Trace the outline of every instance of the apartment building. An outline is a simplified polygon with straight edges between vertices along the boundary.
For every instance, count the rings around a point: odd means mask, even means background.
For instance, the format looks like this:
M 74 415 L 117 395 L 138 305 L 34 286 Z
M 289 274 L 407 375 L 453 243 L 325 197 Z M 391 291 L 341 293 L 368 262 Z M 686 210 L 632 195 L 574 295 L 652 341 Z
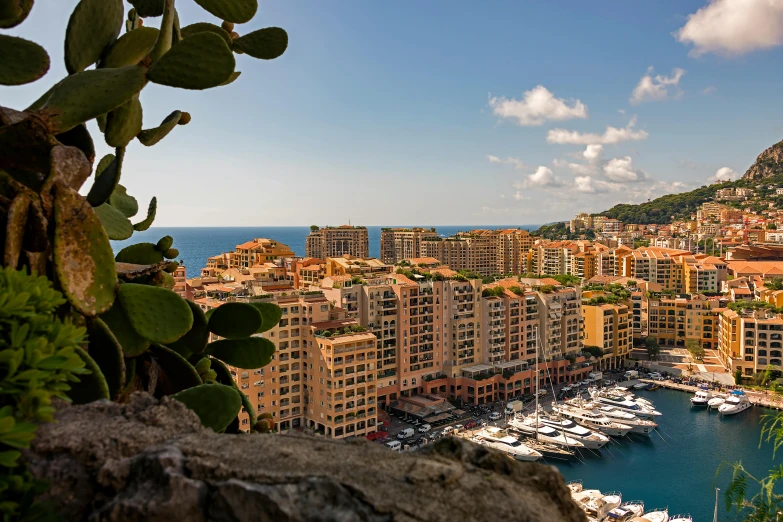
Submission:
M 187 283 L 186 267 L 183 265 L 179 265 L 172 275 L 175 283 L 172 290 L 184 299 L 192 300 L 194 298 L 192 289 Z
M 598 362 L 598 368 L 602 370 L 616 369 L 622 366 L 622 361 L 628 358 L 632 344 L 631 323 L 632 314 L 626 304 L 592 304 L 583 303 L 581 308 L 583 321 L 583 342 L 585 346 L 597 346 L 603 350 L 604 354 Z M 595 297 L 596 292 L 586 292 L 591 297 Z
M 528 272 L 528 252 L 533 246 L 536 238 L 530 234 L 527 230 L 515 229 L 497 230 L 494 236 L 497 243 L 497 265 L 495 273 L 504 275 L 511 274 L 523 274 Z
M 325 259 L 329 257 L 338 258 L 336 257 L 351 256 L 357 258 L 369 258 L 369 248 L 368 233 L 366 227 L 344 225 L 337 227 L 313 228 L 306 239 L 306 257 Z
M 601 226 L 601 230 L 604 235 L 615 235 L 623 232 L 623 223 L 615 219 L 609 218 L 605 218 Z
M 527 253 L 535 240 L 527 231 L 519 229 L 506 229 L 504 230 L 475 230 L 460 233 L 450 238 L 431 237 L 421 239 L 421 257 L 431 257 L 437 259 L 454 270 L 468 270 L 485 276 L 497 274 L 519 274 L 527 272 Z
M 580 253 L 579 248 L 576 243 L 569 241 L 557 241 L 541 240 L 530 249 L 530 261 L 531 271 L 537 275 L 547 275 L 568 274 L 572 273 L 572 264 L 573 256 Z
M 717 348 L 719 337 L 719 319 L 721 303 L 716 299 L 711 299 L 701 295 L 694 295 L 686 298 L 668 298 L 652 297 L 648 298 L 648 335 L 654 337 L 661 346 L 677 346 L 684 347 L 686 339 L 696 339 L 705 348 Z
M 674 259 L 681 273 L 680 279 L 682 282 L 678 290 L 681 293 L 695 294 L 698 293 L 715 293 L 719 292 L 723 281 L 720 276 L 718 266 L 709 261 L 705 258 L 699 259 L 692 255 L 682 255 Z
M 732 373 L 739 369 L 744 375 L 749 376 L 765 371 L 769 366 L 779 370 L 783 361 L 783 317 L 779 314 L 775 314 L 766 310 L 744 313 L 726 309 L 720 315 L 720 326 L 719 355 L 723 363 Z
M 227 268 L 249 268 L 259 264 L 281 260 L 285 258 L 294 257 L 294 252 L 286 245 L 271 239 L 263 238 L 256 238 L 252 240 L 236 246 L 235 252 L 227 254 L 226 258 L 228 262 Z
M 396 264 L 406 259 L 417 258 L 422 257 L 421 245 L 422 239 L 437 239 L 439 236 L 434 228 L 429 229 L 421 228 L 384 228 L 381 230 L 380 245 L 381 261 L 388 264 Z
M 581 288 L 562 287 L 555 280 L 547 279 L 542 279 L 540 284 L 554 286 L 552 291 L 543 292 L 539 289 L 536 293 L 538 304 L 538 328 L 543 357 L 547 360 L 563 358 L 567 355 L 579 352 L 583 346 L 581 336 Z

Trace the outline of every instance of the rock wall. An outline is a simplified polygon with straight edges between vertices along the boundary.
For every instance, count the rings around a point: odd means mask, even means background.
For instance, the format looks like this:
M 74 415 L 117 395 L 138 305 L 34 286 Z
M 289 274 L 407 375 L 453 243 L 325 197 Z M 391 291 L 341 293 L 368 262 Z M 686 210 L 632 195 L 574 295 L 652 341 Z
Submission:
M 783 174 L 783 140 L 765 150 L 758 156 L 756 161 L 743 176 L 743 179 L 754 180 L 759 180 L 777 175 L 778 174 Z
M 43 426 L 28 456 L 33 474 L 51 483 L 46 496 L 67 520 L 114 521 L 267 521 L 271 522 L 318 521 L 350 522 L 357 521 L 469 521 L 582 522 L 587 518 L 573 502 L 560 474 L 551 466 L 513 461 L 496 451 L 456 438 L 443 438 L 417 452 L 397 454 L 376 443 L 364 441 L 337 441 L 301 435 L 223 435 L 202 428 L 195 414 L 176 401 L 166 398 L 160 401 L 144 394 L 135 394 L 127 405 L 103 401 L 81 406 L 62 406 L 57 416 L 58 422 Z

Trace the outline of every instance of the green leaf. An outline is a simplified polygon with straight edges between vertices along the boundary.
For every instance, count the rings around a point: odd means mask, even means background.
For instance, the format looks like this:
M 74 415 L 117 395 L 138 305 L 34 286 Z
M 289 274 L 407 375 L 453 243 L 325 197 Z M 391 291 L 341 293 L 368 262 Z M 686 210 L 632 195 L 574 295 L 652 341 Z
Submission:
M 21 85 L 35 81 L 45 75 L 50 65 L 50 60 L 47 51 L 37 44 L 21 38 L 5 35 L 0 35 L 0 62 L 2 66 L 0 70 L 0 85 Z
M 155 244 L 145 242 L 131 245 L 121 250 L 114 259 L 119 262 L 147 265 L 153 265 L 163 261 L 163 254 L 155 248 Z
M 110 48 L 106 56 L 101 62 L 100 68 L 118 68 L 138 64 L 150 53 L 154 46 L 159 34 L 159 30 L 151 27 L 139 27 L 121 36 Z
M 231 339 L 239 339 L 247 337 L 253 334 L 260 328 L 263 323 L 263 318 L 259 310 L 249 304 L 232 302 L 221 304 L 211 315 L 208 324 L 209 330 L 219 336 Z
M 52 356 L 47 357 L 38 362 L 37 367 L 44 370 L 56 370 L 61 369 L 66 362 L 68 362 L 68 358 L 63 356 L 52 355 Z
M 88 70 L 68 76 L 54 87 L 40 110 L 50 117 L 50 124 L 53 134 L 62 133 L 80 124 L 107 113 L 125 103 L 142 90 L 147 81 L 144 67 L 129 66 L 116 69 L 104 69 Z
M 108 201 L 120 180 L 121 175 L 122 163 L 124 154 L 120 153 L 117 157 L 113 157 L 108 166 L 96 174 L 96 178 L 87 196 L 87 200 L 93 207 L 97 207 Z M 108 156 L 101 160 L 98 167 L 100 168 Z
M 207 325 L 207 320 L 205 315 L 201 308 L 190 300 L 185 300 L 190 308 L 193 315 L 193 325 L 189 331 L 177 341 L 168 345 L 168 347 L 177 352 L 184 357 L 189 358 L 191 355 L 203 352 L 209 339 L 209 331 Z
M 124 8 L 122 0 L 81 0 L 72 13 L 66 30 L 65 45 L 65 60 L 66 68 L 69 74 L 80 72 L 98 61 L 106 48 L 114 42 L 120 32 L 124 16 Z
M 258 4 L 257 0 L 195 0 L 201 7 L 218 18 L 229 22 L 238 23 L 245 23 L 251 20 L 255 15 L 258 8 Z
M 267 339 L 259 337 L 251 337 L 243 339 L 227 339 L 215 341 L 207 345 L 205 352 L 222 361 L 229 365 L 244 369 L 258 369 L 270 363 L 275 350 L 275 345 Z
M 118 283 L 112 249 L 105 231 L 99 219 L 87 201 L 71 188 L 58 185 L 55 193 L 54 204 L 55 225 L 53 258 L 55 270 L 59 283 L 69 302 L 82 313 L 88 316 L 94 316 L 108 310 L 114 301 L 116 287 Z
M 135 216 L 138 212 L 138 203 L 136 198 L 127 194 L 126 188 L 119 183 L 115 188 L 110 197 L 109 202 L 110 205 L 115 208 L 128 218 Z
M 185 39 L 172 48 L 155 63 L 146 75 L 149 80 L 158 84 L 187 89 L 205 89 L 218 86 L 229 78 L 235 67 L 235 60 L 232 52 L 222 38 L 213 33 L 207 32 L 202 32 Z
M 151 146 L 156 144 L 162 139 L 176 126 L 180 119 L 182 113 L 178 110 L 175 110 L 165 118 L 160 126 L 150 129 L 142 130 L 137 137 L 142 144 L 146 146 Z
M 156 214 L 156 197 L 153 197 L 150 202 L 148 209 L 147 217 L 142 221 L 133 225 L 134 231 L 143 231 L 147 230 L 151 226 L 154 221 Z
M 84 361 L 89 372 L 91 373 L 79 376 L 79 382 L 71 383 L 71 388 L 67 393 L 68 397 L 76 404 L 84 404 L 103 399 L 110 399 L 110 394 L 108 385 L 104 376 L 100 368 L 92 357 L 81 348 L 75 347 L 76 352 Z
M 134 96 L 133 98 L 116 109 L 108 113 L 105 131 L 105 140 L 108 145 L 112 147 L 124 147 L 142 131 L 142 106 L 138 96 Z
M 234 41 L 234 48 L 242 50 L 251 57 L 268 60 L 274 59 L 282 55 L 287 48 L 288 42 L 288 36 L 286 30 L 276 27 L 270 27 L 257 30 L 242 36 Z
M 150 346 L 150 342 L 139 335 L 132 326 L 126 312 L 119 302 L 115 302 L 114 306 L 109 310 L 101 315 L 100 318 L 108 327 L 120 345 L 123 353 L 125 357 L 136 357 L 146 352 Z
M 5 29 L 15 27 L 25 20 L 33 6 L 33 0 L 21 0 L 18 5 L 18 9 L 9 9 L 11 10 L 0 14 L 0 28 Z
M 237 390 L 232 387 L 219 384 L 201 384 L 201 385 L 187 389 L 172 395 L 173 398 L 183 403 L 196 413 L 204 426 L 212 429 L 216 432 L 222 432 L 235 419 L 241 408 L 241 399 Z
M 93 209 L 101 222 L 110 240 L 124 240 L 130 238 L 133 233 L 133 227 L 130 221 L 119 211 L 109 204 L 105 203 Z
M 130 323 L 139 335 L 153 342 L 163 344 L 175 341 L 189 331 L 193 324 L 193 316 L 190 308 L 180 296 L 172 291 L 162 288 L 138 284 L 127 283 L 120 286 L 118 290 L 118 298 L 129 319 Z
M 278 325 L 282 317 L 282 311 L 280 307 L 271 303 L 264 303 L 253 302 L 248 303 L 258 309 L 262 316 L 263 320 L 263 324 L 256 333 L 261 333 L 269 330 Z
M 0 452 L 0 466 L 11 468 L 16 467 L 18 460 L 21 456 L 21 452 L 13 450 Z
M 163 0 L 129 0 L 129 3 L 133 5 L 140 17 L 155 17 L 162 16 L 165 4 Z
M 232 44 L 232 40 L 230 34 L 223 28 L 214 24 L 203 22 L 202 22 L 189 25 L 181 29 L 181 34 L 183 38 L 187 38 L 195 34 L 203 32 L 210 32 L 216 34 L 224 39 L 229 48 Z

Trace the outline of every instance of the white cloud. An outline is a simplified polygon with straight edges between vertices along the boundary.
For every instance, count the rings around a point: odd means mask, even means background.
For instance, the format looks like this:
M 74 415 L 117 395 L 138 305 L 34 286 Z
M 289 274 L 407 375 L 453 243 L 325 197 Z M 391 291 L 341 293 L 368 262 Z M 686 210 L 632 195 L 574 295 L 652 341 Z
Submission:
M 783 44 L 783 0 L 710 0 L 709 4 L 689 16 L 685 25 L 673 34 L 681 43 L 694 45 L 690 55 L 699 56 L 711 52 L 724 55 L 740 55 L 754 50 L 771 48 Z
M 632 118 L 628 125 L 623 128 L 619 128 L 608 126 L 603 134 L 589 133 L 581 133 L 577 131 L 571 131 L 564 129 L 550 129 L 547 135 L 547 142 L 553 144 L 576 144 L 580 145 L 609 144 L 614 144 L 625 141 L 639 141 L 647 139 L 648 133 L 642 130 L 634 130 L 636 119 Z
M 617 183 L 624 183 L 641 181 L 647 178 L 646 174 L 639 170 L 634 170 L 631 156 L 626 156 L 621 158 L 614 158 L 610 160 L 604 165 L 603 170 L 604 174 L 608 180 Z
M 653 68 L 649 67 L 647 72 L 640 80 L 634 89 L 631 97 L 629 101 L 635 105 L 649 101 L 660 101 L 669 98 L 670 96 L 677 97 L 681 95 L 682 91 L 677 87 L 681 78 L 685 74 L 685 70 L 678 68 L 673 69 L 671 76 L 657 75 L 652 77 Z
M 497 164 L 504 164 L 513 165 L 515 169 L 522 170 L 526 168 L 526 166 L 520 159 L 512 157 L 508 157 L 504 159 L 491 155 L 486 155 L 487 159 L 490 163 Z
M 705 95 L 709 95 L 713 94 L 717 91 L 717 87 L 713 85 L 711 85 L 706 87 L 701 91 L 701 94 Z
M 602 158 L 603 154 L 603 146 L 600 144 L 588 144 L 585 150 L 582 154 L 585 159 L 590 162 L 598 161 Z
M 582 119 L 587 118 L 587 106 L 577 99 L 565 100 L 561 98 L 557 98 L 547 89 L 543 85 L 538 85 L 533 89 L 524 93 L 522 100 L 510 99 L 503 97 L 490 97 L 489 104 L 494 114 L 502 118 L 516 120 L 519 125 L 526 126 L 537 126 L 542 124 L 546 121 L 561 121 L 576 118 Z
M 576 177 L 574 182 L 576 191 L 583 193 L 599 193 L 608 192 L 610 185 L 605 182 L 597 180 L 590 176 L 579 176 L 581 177 Z
M 521 182 L 515 182 L 513 185 L 515 189 L 534 188 L 539 187 L 543 188 L 550 187 L 557 187 L 562 186 L 562 181 L 556 177 L 550 168 L 543 166 L 539 166 L 534 173 L 529 175 Z
M 515 200 L 519 201 L 524 199 L 524 197 L 521 191 L 517 190 L 513 196 Z
M 732 169 L 728 167 L 722 167 L 717 170 L 713 177 L 710 178 L 711 181 L 717 182 L 726 181 L 730 181 L 738 178 L 739 174 Z

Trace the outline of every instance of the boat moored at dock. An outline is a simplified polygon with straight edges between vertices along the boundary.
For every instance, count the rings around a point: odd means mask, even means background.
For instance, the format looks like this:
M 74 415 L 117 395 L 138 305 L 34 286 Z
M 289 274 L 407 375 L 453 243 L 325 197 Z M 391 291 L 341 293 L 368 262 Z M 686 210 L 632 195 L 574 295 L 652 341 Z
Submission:
M 742 390 L 733 390 L 723 404 L 719 406 L 718 410 L 721 415 L 731 415 L 739 413 L 753 406 L 747 395 Z
M 500 428 L 492 427 L 488 427 L 480 431 L 474 436 L 484 442 L 486 446 L 491 447 L 511 456 L 516 460 L 525 461 L 536 461 L 542 457 L 541 453 L 527 446 L 514 437 L 504 432 Z
M 710 390 L 706 389 L 699 389 L 695 394 L 690 400 L 692 406 L 707 406 L 710 400 L 713 396 Z
M 619 437 L 624 436 L 631 431 L 632 427 L 609 418 L 599 412 L 594 411 L 569 404 L 554 404 L 553 411 L 588 428 L 597 430 L 607 435 Z
M 610 511 L 604 520 L 607 522 L 627 522 L 633 518 L 642 516 L 644 511 L 644 503 L 641 501 L 629 501 Z

